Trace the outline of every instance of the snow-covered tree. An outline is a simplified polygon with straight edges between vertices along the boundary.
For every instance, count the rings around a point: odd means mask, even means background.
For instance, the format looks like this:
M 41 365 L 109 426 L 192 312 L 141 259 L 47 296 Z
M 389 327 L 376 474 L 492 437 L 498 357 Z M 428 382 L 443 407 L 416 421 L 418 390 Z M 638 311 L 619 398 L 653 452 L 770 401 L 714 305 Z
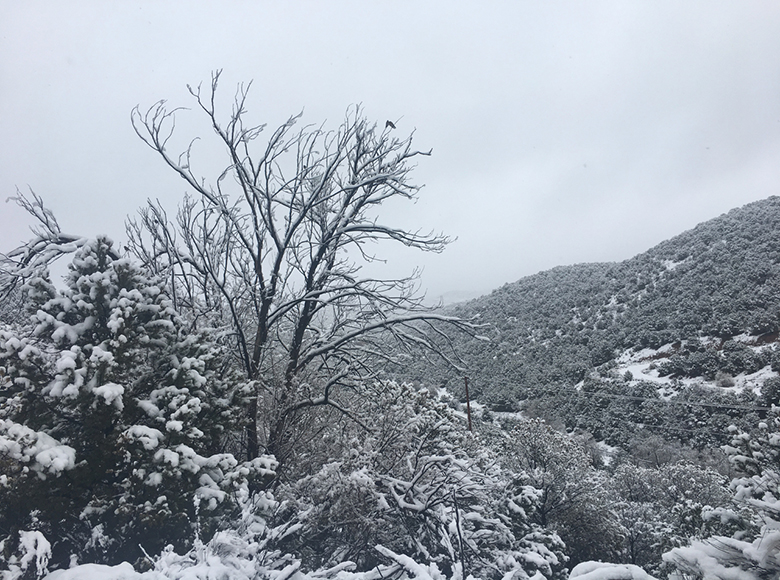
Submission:
M 208 513 L 229 508 L 230 501 L 224 501 L 246 478 L 272 476 L 273 459 L 261 457 L 251 464 L 239 465 L 233 455 L 223 451 L 229 431 L 235 427 L 234 400 L 241 395 L 240 386 L 224 365 L 225 353 L 204 335 L 188 334 L 164 288 L 147 277 L 131 259 L 117 259 L 110 240 L 102 237 L 83 244 L 75 253 L 61 292 L 52 285 L 45 272 L 29 277 L 24 288 L 29 323 L 0 327 L 0 502 L 0 532 L 8 558 L 27 532 L 41 532 L 51 543 L 53 563 L 65 565 L 71 556 L 109 562 L 140 557 L 139 544 L 152 554 L 170 543 L 184 549 L 195 536 L 199 506 L 204 534 L 213 532 Z
M 775 407 L 768 418 L 760 423 L 754 432 L 748 433 L 732 427 L 732 442 L 724 448 L 738 475 L 731 483 L 733 503 L 704 510 L 704 517 L 731 529 L 731 533 L 714 535 L 693 541 L 688 545 L 673 549 L 664 555 L 664 560 L 681 572 L 694 578 L 737 578 L 741 580 L 761 580 L 780 577 L 780 415 Z
M 591 457 L 582 442 L 571 436 L 557 431 L 540 419 L 520 421 L 510 432 L 503 446 L 502 454 L 504 467 L 515 474 L 513 484 L 517 494 L 522 495 L 529 488 L 536 490 L 535 507 L 531 515 L 536 523 L 556 531 L 566 543 L 567 553 L 574 563 L 594 558 L 611 556 L 613 547 L 616 543 L 617 527 L 609 506 L 605 474 L 596 470 L 591 463 Z
M 500 578 L 512 573 L 518 578 L 538 577 L 561 578 L 566 566 L 563 544 L 558 536 L 531 520 L 540 491 L 528 487 L 522 499 L 510 495 L 512 475 L 501 470 L 495 453 L 480 445 L 466 429 L 464 422 L 439 395 L 407 384 L 386 383 L 376 386 L 375 397 L 365 397 L 363 413 L 375 418 L 365 429 L 345 423 L 344 440 L 331 446 L 342 454 L 315 472 L 279 488 L 278 495 L 302 527 L 298 534 L 289 538 L 288 549 L 301 556 L 308 568 L 329 567 L 350 559 L 361 571 L 392 562 L 389 553 L 434 565 L 446 576 Z
M 713 471 L 685 462 L 679 462 L 654 468 L 647 468 L 625 463 L 617 467 L 608 484 L 613 495 L 611 509 L 618 519 L 620 530 L 618 561 L 641 566 L 653 574 L 661 574 L 662 554 L 675 547 L 685 545 L 694 537 L 702 537 L 712 532 L 712 522 L 705 517 L 707 510 L 728 503 L 729 497 L 725 478 Z
M 151 269 L 170 280 L 177 309 L 188 309 L 194 322 L 223 327 L 254 395 L 248 399 L 247 451 L 250 458 L 265 450 L 284 464 L 294 449 L 296 431 L 312 409 L 328 407 L 348 413 L 339 394 L 375 378 L 378 364 L 413 346 L 435 351 L 448 341 L 437 321 L 464 326 L 463 322 L 425 309 L 413 275 L 400 279 L 377 279 L 361 271 L 362 263 L 376 261 L 373 244 L 384 241 L 428 251 L 440 252 L 449 240 L 444 236 L 418 232 L 386 224 L 378 214 L 388 200 L 415 200 L 419 189 L 410 178 L 414 160 L 427 153 L 413 149 L 411 138 L 395 138 L 390 125 L 379 125 L 366 119 L 359 108 L 350 109 L 340 127 L 332 132 L 312 125 L 296 130 L 297 117 L 292 117 L 261 142 L 265 125 L 250 124 L 248 112 L 248 87 L 240 86 L 231 111 L 225 116 L 219 111 L 217 88 L 220 74 L 216 72 L 208 89 L 190 88 L 197 108 L 205 114 L 219 146 L 227 154 L 223 167 L 211 178 L 201 176 L 195 169 L 194 139 L 179 157 L 171 154 L 175 112 L 161 102 L 144 113 L 136 108 L 132 118 L 137 133 L 192 189 L 172 221 L 158 204 L 150 204 L 128 228 L 131 250 Z

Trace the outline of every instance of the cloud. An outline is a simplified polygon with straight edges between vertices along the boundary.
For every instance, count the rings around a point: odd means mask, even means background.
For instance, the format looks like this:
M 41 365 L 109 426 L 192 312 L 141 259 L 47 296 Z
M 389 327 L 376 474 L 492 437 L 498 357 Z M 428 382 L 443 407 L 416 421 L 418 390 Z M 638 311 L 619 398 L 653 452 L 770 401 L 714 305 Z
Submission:
M 57 213 L 65 230 L 122 238 L 124 216 L 154 197 L 173 209 L 186 188 L 133 134 L 128 115 L 136 103 L 145 107 L 164 97 L 174 106 L 193 107 L 185 85 L 208 80 L 211 70 L 224 67 L 223 96 L 228 101 L 237 82 L 254 79 L 250 110 L 257 120 L 274 126 L 303 109 L 305 121 L 335 127 L 349 105 L 361 102 L 367 115 L 382 123 L 393 118 L 402 134 L 415 130 L 415 144 L 435 153 L 422 161 L 414 176 L 426 186 L 414 208 L 387 208 L 387 218 L 459 237 L 445 254 L 433 256 L 390 254 L 388 272 L 408 272 L 416 265 L 424 265 L 423 283 L 433 295 L 452 290 L 485 290 L 564 262 L 623 259 L 731 208 L 778 192 L 780 139 L 780 5 L 773 2 L 647 2 L 446 3 L 389 2 L 207 3 L 107 3 L 94 1 L 65 5 L 14 4 L 0 23 L 0 79 L 0 110 L 11 112 L 0 117 L 0 194 L 12 195 L 16 186 L 32 186 Z M 209 131 L 193 110 L 180 116 L 181 143 Z M 17 219 L 3 210 L 0 252 L 20 242 Z M 215 157 L 205 144 L 202 157 L 208 174 L 215 171 Z

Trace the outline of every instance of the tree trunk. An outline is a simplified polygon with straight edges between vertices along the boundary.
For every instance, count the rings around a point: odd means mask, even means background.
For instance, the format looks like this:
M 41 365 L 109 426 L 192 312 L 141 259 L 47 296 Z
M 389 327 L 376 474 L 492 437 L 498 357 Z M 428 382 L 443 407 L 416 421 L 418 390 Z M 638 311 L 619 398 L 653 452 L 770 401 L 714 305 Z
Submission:
M 248 416 L 248 420 L 246 428 L 247 442 L 247 459 L 251 461 L 259 456 L 258 419 L 257 420 L 258 410 L 258 399 L 256 395 L 249 400 Z

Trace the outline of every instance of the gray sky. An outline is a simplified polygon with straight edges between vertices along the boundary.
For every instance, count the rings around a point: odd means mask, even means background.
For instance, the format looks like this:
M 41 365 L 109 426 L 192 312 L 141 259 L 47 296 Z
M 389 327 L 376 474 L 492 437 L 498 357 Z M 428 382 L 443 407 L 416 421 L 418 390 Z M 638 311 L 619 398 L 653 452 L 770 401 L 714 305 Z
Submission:
M 734 207 L 780 193 L 780 2 L 766 1 L 459 2 L 455 1 L 128 2 L 87 1 L 51 2 L 0 0 L 0 197 L 29 186 L 42 195 L 67 232 L 91 236 L 102 232 L 122 241 L 124 219 L 151 197 L 174 209 L 186 186 L 133 134 L 129 110 L 166 98 L 171 105 L 191 106 L 185 85 L 208 80 L 213 69 L 224 68 L 222 88 L 231 95 L 237 82 L 254 79 L 250 114 L 273 127 L 303 108 L 305 121 L 336 127 L 350 104 L 361 103 L 370 119 L 399 119 L 398 132 L 416 131 L 415 144 L 420 149 L 433 148 L 433 157 L 421 159 L 415 178 L 426 185 L 416 206 L 387 207 L 386 222 L 441 231 L 458 238 L 442 255 L 387 251 L 389 275 L 399 275 L 418 265 L 424 267 L 422 282 L 431 298 L 450 291 L 485 292 L 526 275 L 561 264 L 625 259 Z M 28 218 L 11 203 L 0 203 L 0 251 L 7 251 L 27 237 Z

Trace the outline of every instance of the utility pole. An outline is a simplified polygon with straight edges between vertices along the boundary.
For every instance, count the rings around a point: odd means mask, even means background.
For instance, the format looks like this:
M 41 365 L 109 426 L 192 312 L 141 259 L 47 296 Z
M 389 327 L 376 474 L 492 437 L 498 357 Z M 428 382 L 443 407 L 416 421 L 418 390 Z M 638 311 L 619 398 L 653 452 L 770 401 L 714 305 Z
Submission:
M 468 424 L 468 428 L 471 433 L 472 430 L 472 425 L 471 412 L 469 392 L 468 385 L 468 377 L 464 376 L 465 388 L 466 399 L 467 409 Z

